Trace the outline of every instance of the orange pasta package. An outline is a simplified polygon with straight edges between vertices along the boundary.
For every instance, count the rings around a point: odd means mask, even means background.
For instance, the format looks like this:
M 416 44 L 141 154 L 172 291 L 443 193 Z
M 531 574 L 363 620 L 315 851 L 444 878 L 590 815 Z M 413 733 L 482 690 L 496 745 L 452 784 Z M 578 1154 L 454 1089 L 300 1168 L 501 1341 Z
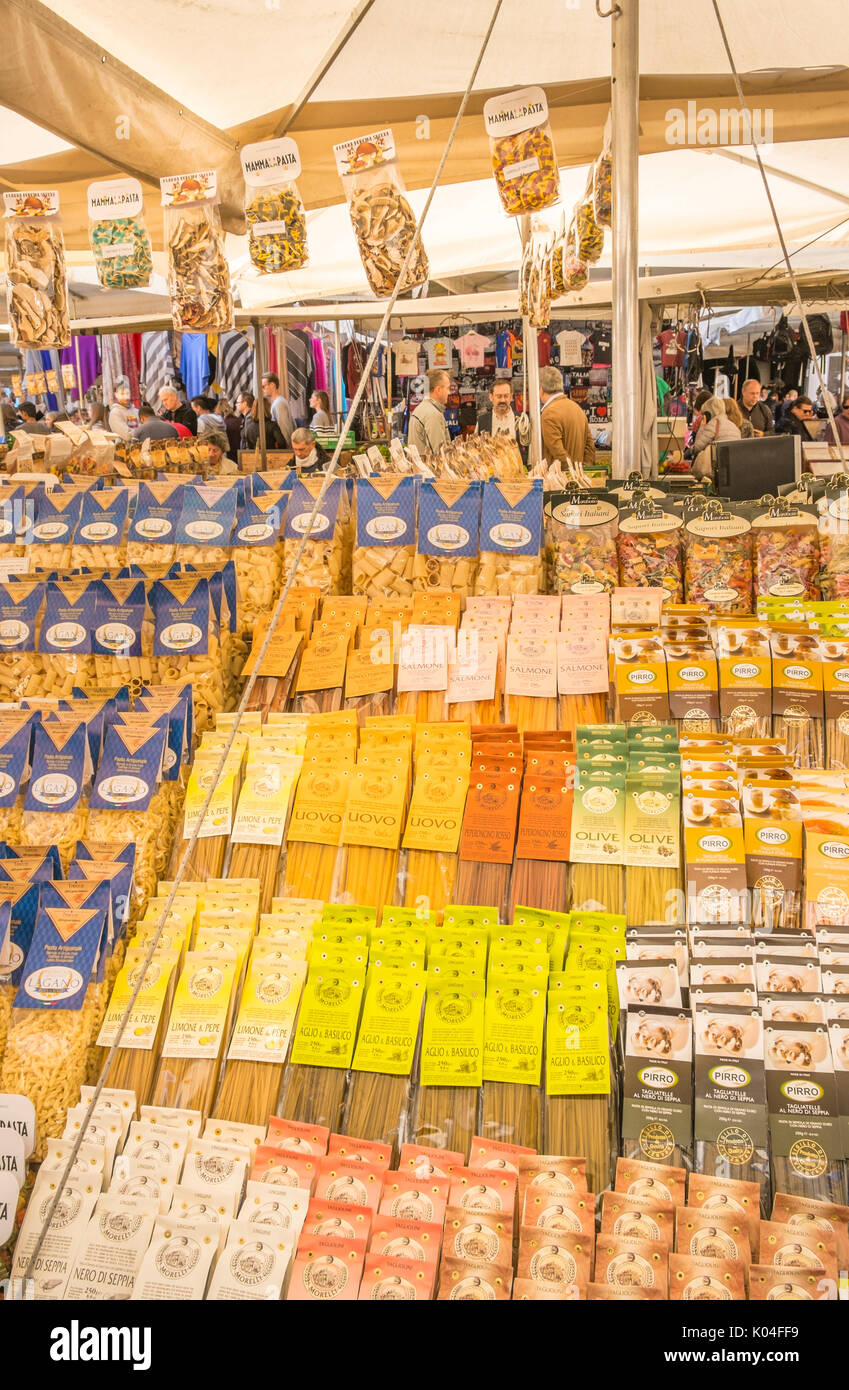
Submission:
M 512 1272 L 513 1258 L 513 1220 L 500 1213 L 483 1210 L 470 1211 L 449 1207 L 445 1215 L 442 1251 L 444 1257 L 461 1259 L 472 1265 L 491 1265 Z
M 602 1193 L 601 1233 L 639 1242 L 661 1243 L 671 1250 L 674 1242 L 674 1215 L 676 1208 L 670 1204 L 613 1190 Z
M 440 1267 L 438 1301 L 509 1301 L 512 1282 L 512 1272 L 499 1267 L 472 1265 L 468 1261 L 445 1257 Z
M 608 1234 L 600 1234 L 596 1243 L 594 1277 L 595 1283 L 606 1283 L 620 1287 L 636 1287 L 659 1288 L 667 1297 L 668 1285 L 668 1248 L 665 1243 L 648 1241 Z
M 572 1290 L 585 1289 L 592 1269 L 594 1239 L 561 1231 L 528 1227 L 523 1227 L 520 1232 L 517 1268 L 517 1277 L 530 1280 L 542 1286 L 556 1286 Z
M 745 1266 L 739 1261 L 673 1253 L 669 1257 L 669 1301 L 746 1301 L 746 1283 Z
M 435 1282 L 435 1272 L 430 1266 L 419 1261 L 370 1253 L 366 1255 L 363 1274 L 358 1295 L 359 1301 L 427 1301 L 432 1300 Z
M 353 1301 L 357 1300 L 365 1258 L 365 1240 L 327 1236 L 315 1237 L 302 1233 L 297 1249 L 292 1273 L 286 1297 L 288 1301 L 312 1301 L 324 1303 L 331 1301 Z
M 372 1253 L 430 1264 L 435 1268 L 439 1261 L 443 1232 L 442 1213 L 437 1219 L 425 1220 L 412 1216 L 403 1217 L 390 1215 L 385 1211 L 386 1193 L 385 1188 L 380 1211 L 374 1218 L 369 1248 Z
M 538 87 L 529 87 L 491 98 L 484 105 L 484 119 L 489 139 L 494 177 L 504 210 L 510 217 L 542 211 L 559 201 L 559 174 L 549 121 L 547 101 L 544 91 Z
M 487 774 L 473 775 L 467 797 L 459 850 L 459 861 L 453 896 L 454 902 L 472 905 L 496 907 L 500 913 L 506 913 L 520 798 L 521 776 L 507 772 L 503 775 Z
M 590 1193 L 560 1193 L 541 1187 L 526 1186 L 520 1197 L 520 1220 L 522 1225 L 556 1231 L 568 1232 L 589 1237 L 593 1236 L 595 1231 L 594 1198 Z

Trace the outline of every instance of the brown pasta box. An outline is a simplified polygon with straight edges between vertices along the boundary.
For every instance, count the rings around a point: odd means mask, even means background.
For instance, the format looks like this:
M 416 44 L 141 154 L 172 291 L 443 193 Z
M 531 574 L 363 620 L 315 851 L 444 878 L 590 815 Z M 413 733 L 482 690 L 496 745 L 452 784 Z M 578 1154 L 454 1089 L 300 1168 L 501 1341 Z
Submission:
M 623 1286 L 611 1284 L 594 1282 L 587 1285 L 586 1301 L 666 1301 L 667 1295 L 661 1289 L 638 1285 Z
M 436 1270 L 434 1265 L 417 1261 L 370 1253 L 365 1256 L 363 1273 L 358 1294 L 358 1301 L 428 1301 L 433 1298 Z
M 513 1301 L 579 1301 L 585 1299 L 585 1292 L 583 1288 L 576 1285 L 568 1285 L 541 1283 L 531 1279 L 517 1278 L 513 1281 L 512 1296 Z
M 686 1198 L 686 1169 L 674 1166 L 654 1163 L 620 1157 L 617 1162 L 614 1190 L 634 1196 L 650 1199 L 655 1202 L 668 1202 L 674 1205 L 684 1205 Z
M 749 1272 L 749 1301 L 832 1301 L 837 1299 L 838 1292 L 836 1284 L 820 1271 L 811 1271 L 802 1269 L 760 1265 L 752 1265 Z
M 420 1221 L 412 1219 L 392 1217 L 379 1214 L 374 1221 L 369 1249 L 370 1253 L 400 1259 L 424 1261 L 436 1266 L 440 1259 L 443 1231 L 442 1223 Z
M 578 1192 L 587 1193 L 586 1166 L 585 1158 L 543 1155 L 519 1156 L 519 1192 L 522 1199 L 529 1187 L 544 1188 L 549 1191 L 567 1194 Z
M 525 1191 L 521 1215 L 522 1225 L 531 1227 L 535 1226 L 551 1230 L 593 1236 L 595 1229 L 595 1201 L 592 1194 L 582 1193 L 562 1193 L 544 1188 L 528 1187 Z
M 644 1241 L 608 1235 L 600 1235 L 597 1240 L 594 1279 L 595 1283 L 607 1283 L 619 1286 L 638 1286 L 661 1289 L 666 1296 L 668 1288 L 668 1246 L 663 1242 Z
M 758 1241 L 760 1218 L 761 1189 L 758 1182 L 725 1178 L 693 1173 L 690 1177 L 688 1186 L 687 1205 L 704 1207 L 713 1212 L 729 1211 L 746 1216 L 748 1220 L 751 1250 L 753 1259 L 758 1259 Z
M 772 1221 L 762 1221 L 760 1229 L 760 1249 L 759 1264 L 789 1269 L 819 1270 L 836 1281 L 838 1272 L 835 1235 L 824 1232 Z
M 488 1266 L 475 1266 L 453 1258 L 444 1258 L 440 1267 L 438 1301 L 509 1301 L 513 1275 L 500 1268 Z
M 627 1193 L 607 1190 L 602 1195 L 601 1218 L 601 1233 L 631 1240 L 647 1240 L 651 1242 L 662 1242 L 671 1250 L 674 1240 L 674 1213 L 676 1208 L 667 1202 L 658 1202 L 650 1198 L 636 1197 Z
M 838 1267 L 841 1271 L 849 1268 L 849 1206 L 841 1205 L 783 1193 L 776 1193 L 773 1204 L 771 1220 L 797 1228 L 820 1231 L 826 1235 L 833 1234 L 835 1238 Z
M 512 1216 L 506 1218 L 497 1212 L 483 1211 L 470 1211 L 450 1207 L 446 1210 L 442 1248 L 443 1255 L 462 1260 L 471 1265 L 489 1265 L 512 1270 L 513 1258 L 513 1227 Z
M 536 1282 L 583 1286 L 588 1283 L 592 1270 L 593 1238 L 543 1228 L 523 1227 L 520 1232 L 517 1277 L 532 1279 Z
M 739 1260 L 747 1266 L 751 1264 L 752 1257 L 749 1234 L 749 1223 L 746 1214 L 706 1209 L 702 1207 L 677 1207 L 676 1211 L 674 1248 L 676 1253 L 697 1255 L 711 1258 Z
M 669 1301 L 744 1301 L 746 1297 L 745 1270 L 742 1262 L 710 1259 L 705 1257 L 673 1253 L 669 1254 Z

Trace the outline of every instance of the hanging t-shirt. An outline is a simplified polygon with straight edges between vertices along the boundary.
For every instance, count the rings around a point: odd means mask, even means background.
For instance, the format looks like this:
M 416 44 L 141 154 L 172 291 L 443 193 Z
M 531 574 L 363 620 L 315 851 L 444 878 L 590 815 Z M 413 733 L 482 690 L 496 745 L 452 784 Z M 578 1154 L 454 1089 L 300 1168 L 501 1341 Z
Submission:
M 717 372 L 714 379 L 714 385 L 713 390 L 716 397 L 720 399 L 728 398 L 730 394 L 730 385 L 729 378 L 723 373 Z
M 440 337 L 428 342 L 428 361 L 430 369 L 441 368 L 450 371 L 452 364 L 452 353 L 453 345 L 451 339 L 444 337 Z
M 559 349 L 561 366 L 582 366 L 582 361 L 581 349 L 586 337 L 584 333 L 574 330 L 564 330 L 555 337 Z
M 394 345 L 395 369 L 396 376 L 418 376 L 419 344 L 413 339 L 403 339 Z
M 686 336 L 682 331 L 675 329 L 667 329 L 658 336 L 661 348 L 661 366 L 666 367 L 677 367 L 682 365 Z
M 508 369 L 512 366 L 512 353 L 517 340 L 511 330 L 503 329 L 496 334 L 496 367 Z
M 547 331 L 540 331 L 537 333 L 538 365 L 541 367 L 550 365 L 551 357 L 551 345 L 552 341 L 551 334 Z
M 484 355 L 490 340 L 486 337 L 473 331 L 469 331 L 457 339 L 456 344 L 463 368 L 478 368 L 484 366 Z
M 181 341 L 180 372 L 188 399 L 204 394 L 210 379 L 209 370 L 209 356 L 206 335 L 183 332 Z
M 611 335 L 609 329 L 604 328 L 596 330 L 588 336 L 593 349 L 593 365 L 607 366 L 611 364 L 612 356 Z
M 372 377 L 377 377 L 383 380 L 385 373 L 385 350 L 382 344 L 378 349 L 371 370 Z

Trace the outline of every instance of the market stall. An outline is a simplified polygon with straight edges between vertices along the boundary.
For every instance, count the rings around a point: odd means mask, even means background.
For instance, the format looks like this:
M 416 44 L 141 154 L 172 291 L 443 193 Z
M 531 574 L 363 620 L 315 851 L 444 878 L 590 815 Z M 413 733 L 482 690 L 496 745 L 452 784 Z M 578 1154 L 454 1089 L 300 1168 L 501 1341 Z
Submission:
M 839 446 L 828 478 L 803 471 L 802 450 L 757 498 L 652 476 L 655 461 L 609 478 L 507 432 L 473 430 L 486 388 L 508 380 L 517 417 L 533 403 L 536 372 L 557 360 L 577 402 L 625 435 L 637 466 L 653 430 L 651 344 L 685 285 L 636 278 L 634 157 L 623 180 L 601 132 L 574 212 L 552 227 L 529 220 L 558 199 L 555 102 L 512 90 L 469 112 L 497 20 L 472 12 L 464 97 L 450 100 L 426 198 L 407 199 L 404 147 L 384 120 L 333 133 L 335 172 L 373 301 L 237 309 L 223 226 L 247 213 L 253 268 L 301 265 L 308 242 L 304 154 L 276 121 L 234 156 L 221 131 L 189 117 L 195 172 L 160 172 L 169 313 L 82 320 L 71 314 L 58 197 L 19 188 L 6 194 L 9 322 L 25 374 L 84 393 L 82 365 L 96 341 L 103 373 L 136 362 L 139 392 L 180 372 L 198 370 L 227 391 L 279 367 L 290 404 L 321 368 L 333 383 L 336 436 L 323 471 L 274 466 L 260 422 L 258 460 L 229 476 L 213 465 L 205 438 L 139 441 L 61 421 L 55 434 L 16 432 L 0 463 L 0 1080 L 0 1253 L 12 1296 L 63 1301 L 835 1301 L 849 1263 L 849 695 L 849 483 Z M 494 189 L 515 226 L 517 286 L 457 300 L 398 296 L 429 284 L 428 212 L 452 150 L 477 168 L 470 118 L 484 127 Z M 132 178 L 73 160 L 97 179 L 87 204 L 104 290 L 149 290 L 154 245 L 135 175 L 150 177 L 146 133 Z M 425 456 L 391 428 L 397 396 L 411 409 L 425 365 L 446 370 L 457 388 L 453 439 Z M 702 286 L 749 305 L 845 291 L 841 270 L 800 275 L 704 272 Z M 48 67 L 66 25 L 13 2 L 13 48 L 38 21 Z M 589 277 L 613 223 L 613 287 Z M 141 81 L 127 100 L 152 99 L 151 131 L 173 111 Z M 81 43 L 67 61 L 79 83 L 93 54 Z M 364 32 L 349 16 L 345 40 L 360 57 Z M 376 426 L 347 449 L 357 419 Z

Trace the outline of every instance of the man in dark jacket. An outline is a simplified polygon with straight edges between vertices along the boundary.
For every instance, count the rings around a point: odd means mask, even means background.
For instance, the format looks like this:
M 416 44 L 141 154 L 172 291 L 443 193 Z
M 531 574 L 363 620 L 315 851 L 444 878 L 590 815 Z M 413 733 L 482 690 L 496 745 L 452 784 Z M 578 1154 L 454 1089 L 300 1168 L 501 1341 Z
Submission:
M 156 439 L 175 439 L 179 437 L 178 431 L 173 423 L 157 416 L 150 406 L 145 404 L 139 408 L 139 425 L 133 433 L 133 438 L 137 440 Z
M 518 439 L 517 421 L 512 404 L 512 389 L 509 380 L 496 380 L 488 393 L 492 408 L 479 414 L 476 427 L 478 433 L 496 436 L 505 436 L 516 441 L 519 446 L 523 461 L 527 463 L 527 447 L 523 447 Z
M 811 442 L 813 437 L 808 427 L 808 423 L 814 418 L 813 403 L 808 396 L 800 395 L 789 403 L 789 407 L 777 423 L 777 433 L 795 435 L 799 437 L 804 442 Z
M 160 413 L 162 418 L 167 421 L 179 423 L 188 429 L 193 436 L 197 435 L 198 422 L 197 415 L 188 403 L 181 402 L 178 394 L 173 386 L 162 386 L 159 392 L 159 396 L 162 409 Z
M 761 384 L 759 380 L 749 379 L 743 385 L 740 394 L 739 404 L 743 418 L 751 423 L 756 438 L 774 432 L 774 423 L 772 413 L 767 404 L 761 400 Z

